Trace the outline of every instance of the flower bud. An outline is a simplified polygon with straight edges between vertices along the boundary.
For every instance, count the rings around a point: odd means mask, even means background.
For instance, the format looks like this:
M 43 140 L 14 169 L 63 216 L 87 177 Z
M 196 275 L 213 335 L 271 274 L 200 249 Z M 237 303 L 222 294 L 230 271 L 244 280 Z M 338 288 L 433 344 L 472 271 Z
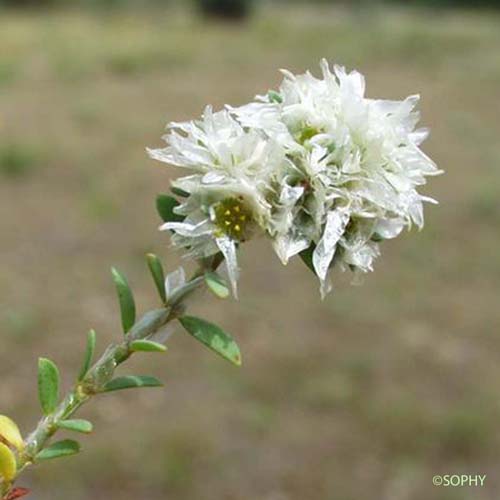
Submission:
M 0 414 L 0 441 L 4 440 L 4 442 L 20 451 L 24 448 L 24 442 L 18 427 L 16 423 L 8 417 Z
M 16 459 L 12 451 L 4 444 L 0 442 L 0 476 L 5 482 L 9 483 L 15 478 L 17 470 Z

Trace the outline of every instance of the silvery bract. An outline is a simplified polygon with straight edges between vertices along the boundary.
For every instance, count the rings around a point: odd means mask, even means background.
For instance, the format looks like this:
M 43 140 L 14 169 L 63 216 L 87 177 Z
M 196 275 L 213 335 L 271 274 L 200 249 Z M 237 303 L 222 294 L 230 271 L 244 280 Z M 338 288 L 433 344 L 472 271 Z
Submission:
M 332 74 L 326 61 L 322 61 L 323 79 L 317 79 L 309 73 L 296 76 L 284 70 L 285 77 L 278 91 L 272 91 L 246 106 L 214 112 L 208 106 L 200 120 L 170 124 L 166 148 L 148 151 L 153 158 L 173 165 L 190 168 L 190 175 L 173 181 L 173 186 L 186 192 L 187 196 L 175 212 L 186 218 L 181 222 L 168 222 L 161 227 L 173 231 L 172 244 L 185 247 L 189 257 L 202 258 L 222 252 L 235 293 L 238 276 L 237 251 L 240 243 L 259 235 L 269 238 L 278 256 L 285 265 L 291 257 L 305 251 L 312 252 L 312 264 L 321 284 L 322 295 L 331 289 L 329 274 L 334 267 L 360 272 L 372 271 L 374 257 L 379 256 L 379 241 L 396 237 L 404 227 L 423 226 L 423 201 L 434 201 L 418 193 L 416 188 L 426 182 L 426 176 L 440 173 L 436 166 L 418 147 L 429 134 L 426 129 L 415 129 L 420 115 L 414 110 L 419 98 L 413 95 L 402 101 L 375 100 L 364 97 L 365 83 L 362 75 L 336 66 Z

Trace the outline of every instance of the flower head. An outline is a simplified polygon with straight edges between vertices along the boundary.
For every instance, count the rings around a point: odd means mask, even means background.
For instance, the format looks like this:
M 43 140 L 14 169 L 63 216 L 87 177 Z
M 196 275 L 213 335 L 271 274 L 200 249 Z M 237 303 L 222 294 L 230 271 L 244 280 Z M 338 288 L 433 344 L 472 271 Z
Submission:
M 150 155 L 155 159 L 190 169 L 194 173 L 173 182 L 174 187 L 186 193 L 186 200 L 175 210 L 178 215 L 185 217 L 182 221 L 165 223 L 161 229 L 174 231 L 172 238 L 174 245 L 188 248 L 187 255 L 196 258 L 208 257 L 219 252 L 223 253 L 234 291 L 238 277 L 238 266 L 236 256 L 236 247 L 256 233 L 264 233 L 272 215 L 272 188 L 269 182 L 284 160 L 284 151 L 276 142 L 268 140 L 259 131 L 245 128 L 226 110 L 213 113 L 211 108 L 207 107 L 201 120 L 184 123 L 174 123 L 169 126 L 171 132 L 165 138 L 168 144 L 166 149 L 150 150 Z
M 188 254 L 195 258 L 223 252 L 234 285 L 237 278 L 236 252 L 238 244 L 257 234 L 268 236 L 281 260 L 286 264 L 291 257 L 307 250 L 312 254 L 312 265 L 321 283 L 322 295 L 331 289 L 329 275 L 333 267 L 360 272 L 371 271 L 382 240 L 396 237 L 404 227 L 423 226 L 423 202 L 433 200 L 418 193 L 417 188 L 426 183 L 426 177 L 440 173 L 436 166 L 418 147 L 429 133 L 424 129 L 415 129 L 419 116 L 415 109 L 419 96 L 412 96 L 402 101 L 373 100 L 365 97 L 365 80 L 358 72 L 347 73 L 344 68 L 337 66 L 331 71 L 326 61 L 321 61 L 322 78 L 316 78 L 308 72 L 298 76 L 286 71 L 280 89 L 258 97 L 256 101 L 238 108 L 230 107 L 214 114 L 208 107 L 201 120 L 180 124 L 171 124 L 167 149 L 150 151 L 151 157 L 189 169 L 195 173 L 174 181 L 173 186 L 187 192 L 188 198 L 176 211 L 186 218 L 181 222 L 169 222 L 162 228 L 174 230 L 173 244 L 189 247 Z

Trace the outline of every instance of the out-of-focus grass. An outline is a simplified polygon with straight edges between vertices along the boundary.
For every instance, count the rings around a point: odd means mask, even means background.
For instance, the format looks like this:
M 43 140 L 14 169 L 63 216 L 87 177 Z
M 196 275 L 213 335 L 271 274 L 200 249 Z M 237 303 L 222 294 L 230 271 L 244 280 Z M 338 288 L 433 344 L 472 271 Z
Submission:
M 426 229 L 385 244 L 375 273 L 360 287 L 350 287 L 347 277 L 340 277 L 334 294 L 320 303 L 316 281 L 299 262 L 283 268 L 263 242 L 251 242 L 244 251 L 240 303 L 197 300 L 192 312 L 218 321 L 238 338 L 244 353 L 244 368 L 236 371 L 182 334 L 173 337 L 166 357 L 137 357 L 127 371 L 151 372 L 167 380 L 165 389 L 101 397 L 81 414 L 96 422 L 95 434 L 85 439 L 85 453 L 75 459 L 41 466 L 27 480 L 41 499 L 140 498 L 303 500 L 398 499 L 490 499 L 498 490 L 500 339 L 498 232 L 500 75 L 498 15 L 456 11 L 340 8 L 284 5 L 277 8 L 263 6 L 249 24 L 204 23 L 177 9 L 114 11 L 94 14 L 70 10 L 0 14 L 0 223 L 1 245 L 0 371 L 2 412 L 18 417 L 26 431 L 37 419 L 35 372 L 37 356 L 50 356 L 61 365 L 67 385 L 77 370 L 87 327 L 97 328 L 100 348 L 120 333 L 117 309 L 108 273 L 111 263 L 127 271 L 141 307 L 155 306 L 155 296 L 141 255 L 152 250 L 164 256 L 170 269 L 180 260 L 169 248 L 165 234 L 158 234 L 153 197 L 166 188 L 175 172 L 146 159 L 144 146 L 158 144 L 166 120 L 181 120 L 199 114 L 205 104 L 242 103 L 280 82 L 277 68 L 316 70 L 320 57 L 359 69 L 368 76 L 368 96 L 400 98 L 421 91 L 423 122 L 434 130 L 426 149 L 447 173 L 424 190 L 441 201 L 441 206 L 428 208 Z M 432 486 L 433 474 L 489 474 L 484 488 L 442 489 Z
M 20 143 L 11 143 L 7 142 L 0 145 L 0 173 L 5 177 L 21 177 L 28 174 L 36 168 L 42 160 L 41 155 L 38 154 L 31 145 Z

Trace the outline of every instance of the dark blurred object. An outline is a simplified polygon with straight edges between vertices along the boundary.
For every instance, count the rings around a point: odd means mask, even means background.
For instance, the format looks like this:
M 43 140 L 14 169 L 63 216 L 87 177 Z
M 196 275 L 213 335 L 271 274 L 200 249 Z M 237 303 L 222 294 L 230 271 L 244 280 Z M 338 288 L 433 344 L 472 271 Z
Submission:
M 429 7 L 468 7 L 500 7 L 500 0 L 416 0 L 415 3 L 421 5 Z M 391 3 L 407 3 L 400 0 L 392 0 Z
M 0 6 L 17 7 L 43 7 L 56 5 L 61 7 L 68 6 L 72 6 L 96 8 L 111 9 L 124 8 L 128 8 L 136 6 L 143 7 L 152 6 L 158 4 L 164 5 L 165 4 L 170 3 L 170 0 L 0 0 Z
M 211 17 L 240 20 L 245 18 L 250 14 L 252 0 L 197 0 L 197 3 L 202 14 L 208 17 Z
M 379 6 L 384 4 L 397 5 L 401 5 L 409 7 L 415 7 L 419 6 L 429 8 L 435 7 L 436 8 L 500 8 L 500 0 L 411 0 L 413 1 L 405 0 L 275 0 L 271 3 L 275 3 L 284 5 L 292 3 L 297 4 L 341 5 L 356 8 L 361 7 L 363 8 Z
M 0 6 L 17 7 L 43 7 L 55 4 L 57 0 L 0 0 Z

